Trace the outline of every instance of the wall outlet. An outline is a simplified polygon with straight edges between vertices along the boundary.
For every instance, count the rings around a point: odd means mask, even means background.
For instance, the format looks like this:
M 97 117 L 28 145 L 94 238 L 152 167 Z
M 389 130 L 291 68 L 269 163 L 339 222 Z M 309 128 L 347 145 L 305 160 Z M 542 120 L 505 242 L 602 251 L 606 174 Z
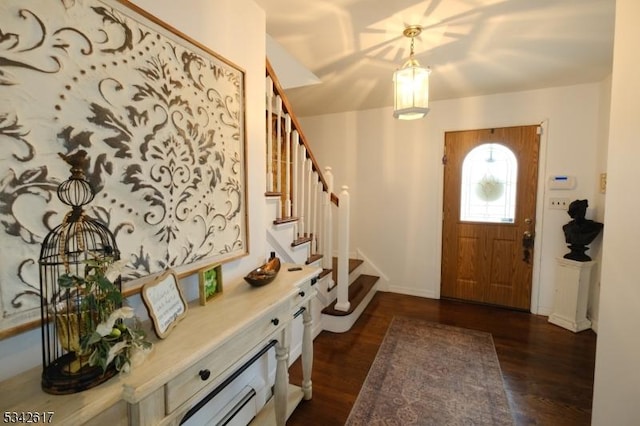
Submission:
M 567 211 L 570 203 L 570 202 L 569 198 L 559 197 L 553 197 L 549 198 L 549 208 L 552 209 L 563 210 Z

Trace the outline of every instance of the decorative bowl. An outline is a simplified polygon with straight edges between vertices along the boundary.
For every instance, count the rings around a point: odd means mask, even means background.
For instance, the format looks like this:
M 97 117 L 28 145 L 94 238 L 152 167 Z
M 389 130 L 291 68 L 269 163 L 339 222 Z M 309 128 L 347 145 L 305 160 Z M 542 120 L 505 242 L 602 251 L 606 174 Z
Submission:
M 247 275 L 244 278 L 246 282 L 255 287 L 259 287 L 268 284 L 273 281 L 276 277 L 280 269 L 281 264 L 280 259 L 276 257 L 272 257 L 268 262 L 261 266 L 253 270 Z

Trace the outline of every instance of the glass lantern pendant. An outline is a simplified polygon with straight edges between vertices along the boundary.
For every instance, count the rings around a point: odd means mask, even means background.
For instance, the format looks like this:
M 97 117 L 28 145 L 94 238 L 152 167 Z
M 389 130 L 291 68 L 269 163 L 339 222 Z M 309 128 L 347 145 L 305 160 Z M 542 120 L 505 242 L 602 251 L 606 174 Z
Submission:
M 411 38 L 411 47 L 409 60 L 399 69 L 395 71 L 393 76 L 394 94 L 394 117 L 403 120 L 410 120 L 422 118 L 429 112 L 429 81 L 430 69 L 421 67 L 417 60 L 414 59 L 414 37 L 420 34 L 421 30 L 420 26 L 410 26 L 404 30 L 403 35 Z

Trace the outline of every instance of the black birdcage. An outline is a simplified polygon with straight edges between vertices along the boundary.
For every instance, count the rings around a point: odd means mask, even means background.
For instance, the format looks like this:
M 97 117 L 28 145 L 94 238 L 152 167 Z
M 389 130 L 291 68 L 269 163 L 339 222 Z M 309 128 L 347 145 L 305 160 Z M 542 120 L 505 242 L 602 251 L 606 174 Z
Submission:
M 120 254 L 113 234 L 100 222 L 87 216 L 82 208 L 92 201 L 95 194 L 84 173 L 87 162 L 86 151 L 79 151 L 70 156 L 60 155 L 71 167 L 71 177 L 59 185 L 57 192 L 59 199 L 71 208 L 61 223 L 50 232 L 43 241 L 39 260 L 41 301 L 43 369 L 42 376 L 42 390 L 54 394 L 65 394 L 78 392 L 100 384 L 116 374 L 115 369 L 110 368 L 105 371 L 100 367 L 90 365 L 88 355 L 82 351 L 80 342 L 95 330 L 97 324 L 105 320 L 103 310 L 97 309 L 94 303 L 85 303 L 88 295 L 79 287 L 60 286 L 60 276 L 84 277 L 88 272 L 88 263 L 95 261 L 108 263 L 119 259 Z M 92 301 L 101 292 L 101 288 L 93 288 Z M 119 276 L 114 282 L 119 292 L 121 285 Z

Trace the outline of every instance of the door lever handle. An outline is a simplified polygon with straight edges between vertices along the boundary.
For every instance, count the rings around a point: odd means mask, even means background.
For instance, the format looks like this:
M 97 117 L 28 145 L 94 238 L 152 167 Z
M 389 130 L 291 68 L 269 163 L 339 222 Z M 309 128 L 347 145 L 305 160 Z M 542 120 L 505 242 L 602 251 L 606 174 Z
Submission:
M 530 264 L 531 251 L 534 245 L 534 235 L 529 231 L 524 231 L 522 239 L 523 255 L 523 261 Z

